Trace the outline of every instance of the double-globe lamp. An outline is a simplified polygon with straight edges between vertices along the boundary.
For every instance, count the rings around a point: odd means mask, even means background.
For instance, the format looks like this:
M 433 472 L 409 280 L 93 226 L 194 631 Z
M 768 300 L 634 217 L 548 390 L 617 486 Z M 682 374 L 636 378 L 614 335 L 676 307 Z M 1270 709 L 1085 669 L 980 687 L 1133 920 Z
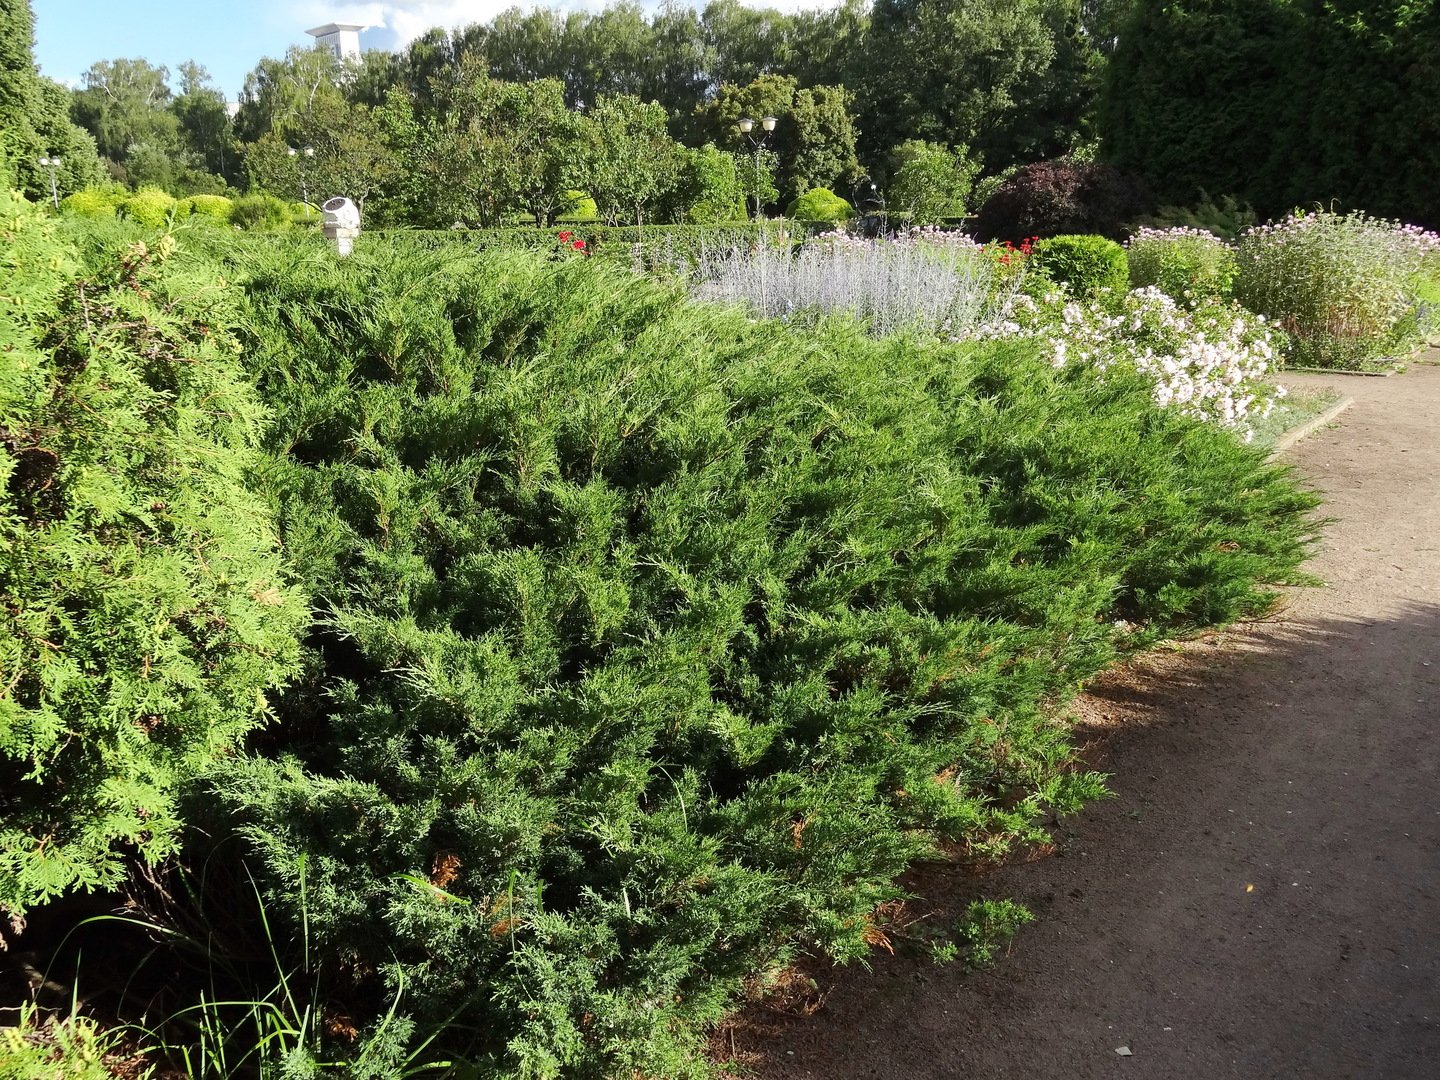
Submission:
M 761 199 L 759 190 L 761 169 L 760 162 L 760 154 L 770 134 L 775 130 L 778 120 L 773 116 L 766 116 L 759 122 L 763 132 L 757 135 L 753 134 L 756 121 L 748 117 L 741 118 L 737 123 L 737 128 L 751 144 L 754 150 L 755 172 L 755 215 L 757 219 L 761 216 Z

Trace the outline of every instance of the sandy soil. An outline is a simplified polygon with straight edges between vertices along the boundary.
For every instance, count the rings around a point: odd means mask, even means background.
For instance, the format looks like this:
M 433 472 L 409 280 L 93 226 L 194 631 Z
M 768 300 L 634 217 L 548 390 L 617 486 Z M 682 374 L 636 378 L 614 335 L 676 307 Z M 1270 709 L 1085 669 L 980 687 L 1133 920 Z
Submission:
M 1092 687 L 1080 704 L 1088 761 L 1111 774 L 1115 797 L 1062 824 L 1055 854 L 977 878 L 953 871 L 916 882 L 918 910 L 956 911 L 973 895 L 1020 898 L 1038 917 L 1017 936 L 1009 956 L 985 973 L 935 965 L 921 955 L 877 956 L 873 969 L 815 973 L 825 1003 L 816 1011 L 754 1007 L 716 1041 L 746 1072 L 771 1080 L 1063 1078 L 1361 1077 L 1403 1080 L 1440 1077 L 1440 528 L 1440 367 L 1419 366 L 1400 378 L 1296 377 L 1292 381 L 1334 385 L 1357 400 L 1337 424 L 1298 444 L 1285 455 L 1326 495 L 1333 523 L 1312 569 L 1327 586 L 1289 592 L 1280 617 L 1150 655 Z

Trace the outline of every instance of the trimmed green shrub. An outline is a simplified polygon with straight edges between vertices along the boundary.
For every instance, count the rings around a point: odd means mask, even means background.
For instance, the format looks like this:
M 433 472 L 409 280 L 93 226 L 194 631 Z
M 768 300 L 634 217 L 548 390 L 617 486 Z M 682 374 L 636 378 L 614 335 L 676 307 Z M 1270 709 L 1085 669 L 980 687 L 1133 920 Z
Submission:
M 975 236 L 984 242 L 1008 240 L 1017 243 L 1027 237 L 1050 237 L 1066 234 L 1095 234 L 1119 241 L 1125 238 L 1129 225 L 1153 207 L 1150 198 L 1142 183 L 1110 166 L 1061 160 L 1039 162 L 1019 169 L 999 186 L 981 206 L 975 222 Z
M 198 216 L 226 223 L 230 222 L 234 202 L 226 196 L 211 194 L 191 195 L 181 201 L 177 213 L 186 216 Z
M 746 182 L 742 175 L 743 170 L 735 155 L 721 151 L 711 144 L 698 149 L 684 148 L 680 154 L 676 182 L 673 189 L 666 197 L 664 211 L 671 221 L 699 224 L 742 221 L 746 219 Z
M 1115 242 L 1100 236 L 1088 235 L 1062 235 L 1038 240 L 1034 243 L 1029 261 L 1030 268 L 1045 275 L 1048 279 L 1062 286 L 1076 299 L 1089 300 L 1106 293 L 1118 297 L 1129 290 L 1129 271 L 1125 249 Z
M 161 228 L 168 224 L 176 212 L 178 204 L 174 197 L 157 188 L 144 188 L 120 201 L 118 209 L 119 216 L 133 221 L 148 228 Z
M 233 314 L 233 296 L 170 265 L 171 238 L 152 250 L 139 243 L 99 260 L 93 272 L 77 278 L 76 253 L 58 240 L 54 226 L 7 192 L 0 192 L 0 352 L 0 569 L 0 929 L 36 903 L 72 890 L 114 887 L 132 858 L 153 863 L 175 852 L 180 822 L 175 805 L 176 789 L 268 716 L 265 692 L 291 669 L 305 607 L 288 584 L 275 549 L 274 524 L 267 505 L 246 488 L 261 461 L 256 446 L 265 415 L 241 373 L 236 342 L 220 328 Z
M 473 1060 L 477 1076 L 707 1076 L 702 1033 L 736 1003 L 746 982 L 808 951 L 858 960 L 877 937 L 875 906 L 900 894 L 895 875 L 945 842 L 984 856 L 1033 838 L 1044 806 L 1072 807 L 1094 778 L 1066 773 L 1071 750 L 1051 708 L 1107 663 L 1132 625 L 1151 635 L 1264 610 L 1271 599 L 1260 583 L 1288 578 L 1305 552 L 1311 496 L 1226 433 L 1153 407 L 1147 381 L 1052 364 L 1031 347 L 871 339 L 852 321 L 805 328 L 749 321 L 598 261 L 371 244 L 343 261 L 292 243 L 250 253 L 238 271 L 250 296 L 248 359 L 278 412 L 270 443 L 286 461 L 265 474 L 280 504 L 285 545 L 319 604 L 306 669 L 251 755 L 218 762 L 200 808 L 215 835 L 237 826 L 274 923 L 304 924 L 358 1022 L 390 1006 L 428 1026 L 462 1015 L 425 1053 Z
M 115 217 L 120 204 L 127 198 L 128 194 L 123 188 L 93 188 L 74 193 L 61 200 L 60 209 L 64 213 L 82 217 L 96 218 Z
M 1156 287 L 1178 302 L 1207 298 L 1227 298 L 1231 295 L 1236 271 L 1236 257 L 1233 249 L 1216 235 L 1199 229 L 1175 228 L 1163 230 L 1140 228 L 1126 243 L 1129 267 L 1129 283 L 1134 288 Z
M 797 221 L 835 225 L 842 223 L 855 215 L 853 209 L 847 201 L 825 188 L 812 188 L 793 200 L 787 210 L 787 217 Z
M 247 230 L 274 230 L 288 228 L 291 223 L 291 209 L 284 201 L 265 193 L 243 195 L 233 200 L 229 219 L 231 223 Z

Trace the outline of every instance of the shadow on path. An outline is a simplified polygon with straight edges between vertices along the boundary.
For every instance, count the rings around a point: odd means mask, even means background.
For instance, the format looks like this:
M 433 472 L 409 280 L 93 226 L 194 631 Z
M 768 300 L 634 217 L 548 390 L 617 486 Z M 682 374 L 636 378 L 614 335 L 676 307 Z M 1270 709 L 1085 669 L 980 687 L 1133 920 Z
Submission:
M 1307 618 L 1250 625 L 1143 657 L 1097 682 L 1080 702 L 1080 735 L 1090 764 L 1111 773 L 1115 797 L 1061 824 L 1056 855 L 998 871 L 979 882 L 981 895 L 1017 898 L 1034 909 L 1037 921 L 1020 932 L 1010 956 L 990 971 L 971 974 L 918 957 L 877 956 L 873 970 L 835 971 L 823 1011 L 806 1019 L 752 1007 L 732 1034 L 739 1063 L 768 1078 L 1086 1078 L 1129 1073 L 1146 1078 L 1244 1076 L 1432 1078 L 1440 1067 L 1440 812 L 1435 732 L 1440 700 L 1440 607 L 1412 605 L 1386 620 Z M 926 881 L 925 888 L 973 895 L 977 882 L 959 872 Z

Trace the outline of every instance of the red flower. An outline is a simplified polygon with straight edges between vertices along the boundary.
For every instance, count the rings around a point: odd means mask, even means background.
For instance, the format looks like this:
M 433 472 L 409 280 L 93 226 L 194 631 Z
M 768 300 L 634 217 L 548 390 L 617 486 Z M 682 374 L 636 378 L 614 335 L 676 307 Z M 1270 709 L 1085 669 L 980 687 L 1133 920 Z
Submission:
M 573 233 L 567 230 L 568 231 L 562 231 L 558 233 L 558 239 L 562 242 L 567 242 L 571 240 Z
M 573 242 L 572 246 L 575 250 L 584 251 L 586 246 L 584 239 L 578 239 Z

